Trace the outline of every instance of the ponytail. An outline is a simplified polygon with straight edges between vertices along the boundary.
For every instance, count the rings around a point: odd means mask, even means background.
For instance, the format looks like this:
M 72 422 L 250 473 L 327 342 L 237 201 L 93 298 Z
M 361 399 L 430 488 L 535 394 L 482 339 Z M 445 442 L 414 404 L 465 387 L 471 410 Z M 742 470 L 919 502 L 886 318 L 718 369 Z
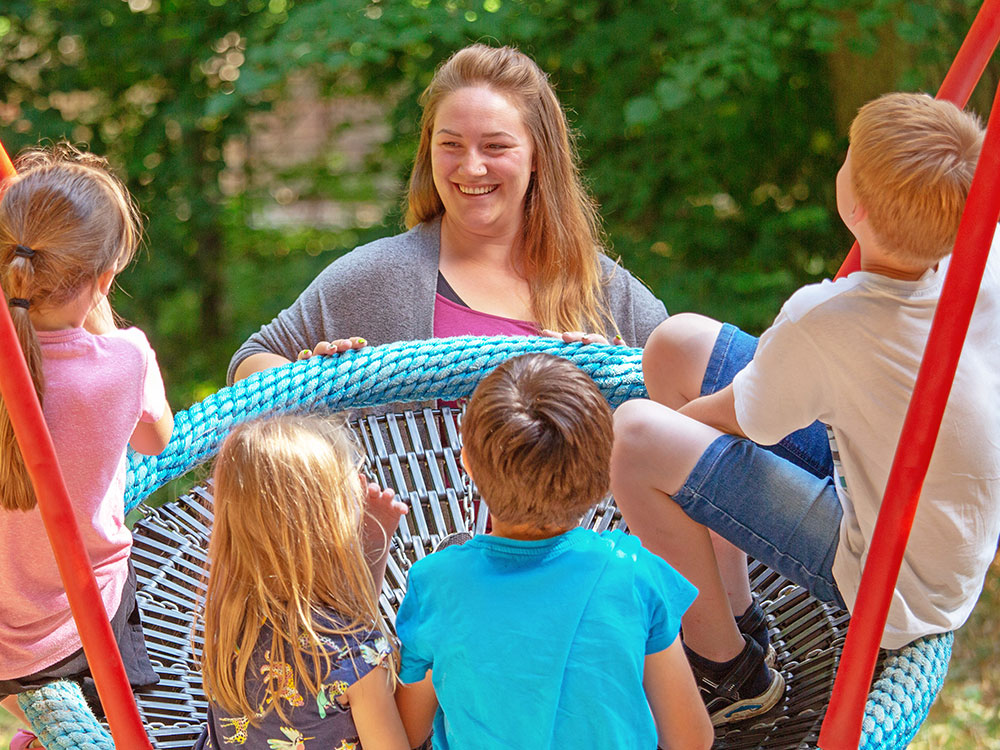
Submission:
M 57 308 L 68 303 L 108 270 L 120 270 L 134 255 L 141 233 L 140 216 L 123 184 L 109 170 L 105 160 L 64 143 L 50 149 L 33 149 L 17 159 L 18 174 L 5 181 L 0 207 L 0 284 L 40 403 L 44 397 L 44 380 L 40 345 L 29 314 L 40 307 Z M 0 508 L 27 510 L 34 508 L 36 500 L 5 404 L 0 396 Z
M 36 506 L 35 495 L 4 399 L 0 395 L 0 508 L 8 510 L 30 510 Z M 16 334 L 40 403 L 44 388 L 40 347 L 36 333 L 29 316 L 30 292 L 12 285 L 9 289 L 5 288 L 9 295 L 7 299 L 10 314 Z M 11 264 L 30 265 L 30 258 L 16 258 Z M 22 274 L 29 282 L 34 270 L 30 268 Z M 17 276 L 16 271 L 7 276 Z M 29 304 L 14 304 L 25 302 Z

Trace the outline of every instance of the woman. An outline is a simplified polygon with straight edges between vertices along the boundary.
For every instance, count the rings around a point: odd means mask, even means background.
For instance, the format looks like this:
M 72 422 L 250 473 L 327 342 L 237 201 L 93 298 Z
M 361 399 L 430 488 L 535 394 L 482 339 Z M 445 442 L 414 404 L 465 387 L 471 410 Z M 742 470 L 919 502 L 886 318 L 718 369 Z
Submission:
M 403 340 L 464 335 L 561 335 L 566 339 L 643 345 L 649 334 L 667 315 L 665 308 L 642 284 L 602 253 L 596 207 L 582 186 L 566 119 L 547 77 L 530 58 L 514 49 L 476 44 L 458 51 L 441 66 L 421 99 L 423 111 L 420 141 L 407 195 L 406 233 L 361 246 L 330 264 L 290 307 L 246 341 L 231 359 L 229 382 L 296 358 Z M 343 337 L 362 332 L 367 339 Z

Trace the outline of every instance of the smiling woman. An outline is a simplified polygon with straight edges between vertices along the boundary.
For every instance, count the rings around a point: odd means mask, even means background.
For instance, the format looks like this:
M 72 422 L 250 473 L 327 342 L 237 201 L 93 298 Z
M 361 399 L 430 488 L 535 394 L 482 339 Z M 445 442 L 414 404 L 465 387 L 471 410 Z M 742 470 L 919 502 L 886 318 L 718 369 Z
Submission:
M 549 329 L 589 341 L 608 341 L 642 347 L 651 331 L 667 316 L 665 307 L 640 282 L 604 254 L 597 208 L 581 182 L 576 153 L 564 113 L 544 72 L 528 57 L 515 49 L 476 44 L 456 52 L 440 67 L 422 97 L 421 134 L 406 201 L 407 232 L 359 247 L 329 265 L 292 305 L 250 337 L 231 359 L 229 382 L 294 359 L 394 341 L 465 335 L 541 335 Z

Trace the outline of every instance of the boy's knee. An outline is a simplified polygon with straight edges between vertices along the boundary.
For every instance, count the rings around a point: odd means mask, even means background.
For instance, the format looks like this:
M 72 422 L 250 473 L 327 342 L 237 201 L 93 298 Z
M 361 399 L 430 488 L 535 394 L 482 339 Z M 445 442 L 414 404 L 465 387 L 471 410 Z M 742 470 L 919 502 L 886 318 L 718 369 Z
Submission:
M 645 348 L 649 350 L 656 350 L 666 353 L 677 351 L 685 352 L 690 351 L 692 347 L 703 348 L 706 340 L 712 345 L 722 326 L 720 322 L 706 316 L 695 313 L 679 313 L 669 317 L 659 324 L 650 335 Z
M 651 402 L 645 399 L 633 399 L 625 402 L 616 409 L 613 415 L 614 437 L 614 445 L 613 452 L 620 447 L 633 444 L 642 444 L 648 437 L 647 432 L 650 422 Z
M 612 450 L 613 461 L 619 455 L 623 453 L 627 455 L 634 446 L 641 445 L 644 439 L 642 434 L 646 429 L 648 421 L 648 413 L 650 402 L 644 399 L 637 399 L 624 402 L 613 412 L 613 420 L 614 440 Z
M 700 395 L 702 380 L 722 324 L 710 318 L 692 313 L 681 313 L 665 319 L 651 334 L 644 348 L 642 365 L 644 377 L 651 398 L 672 407 L 677 408 Z

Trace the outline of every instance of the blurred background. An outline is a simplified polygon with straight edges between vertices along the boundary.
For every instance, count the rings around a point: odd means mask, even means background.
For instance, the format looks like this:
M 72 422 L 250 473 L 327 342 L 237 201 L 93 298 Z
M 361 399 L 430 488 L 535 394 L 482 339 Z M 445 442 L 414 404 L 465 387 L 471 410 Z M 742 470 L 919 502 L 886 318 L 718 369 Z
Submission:
M 6 0 L 0 6 L 0 137 L 12 157 L 23 147 L 67 139 L 108 157 L 127 182 L 147 218 L 147 248 L 120 278 L 113 305 L 125 319 L 144 329 L 158 353 L 174 409 L 184 408 L 222 386 L 229 357 L 245 337 L 287 305 L 326 264 L 356 245 L 400 230 L 402 189 L 415 151 L 419 95 L 438 63 L 472 40 L 519 46 L 549 73 L 577 135 L 586 177 L 601 206 L 609 251 L 652 288 L 671 312 L 698 311 L 760 333 L 793 289 L 834 274 L 852 240 L 835 213 L 834 178 L 846 149 L 846 128 L 860 104 L 886 91 L 936 91 L 980 4 L 971 0 L 714 0 L 707 2 L 628 0 Z M 999 636 L 1000 586 L 993 575 L 972 623 L 959 633 L 951 678 L 914 748 L 1000 748 L 999 679 L 992 659 Z M 992 62 L 969 106 L 986 118 L 1000 72 Z

